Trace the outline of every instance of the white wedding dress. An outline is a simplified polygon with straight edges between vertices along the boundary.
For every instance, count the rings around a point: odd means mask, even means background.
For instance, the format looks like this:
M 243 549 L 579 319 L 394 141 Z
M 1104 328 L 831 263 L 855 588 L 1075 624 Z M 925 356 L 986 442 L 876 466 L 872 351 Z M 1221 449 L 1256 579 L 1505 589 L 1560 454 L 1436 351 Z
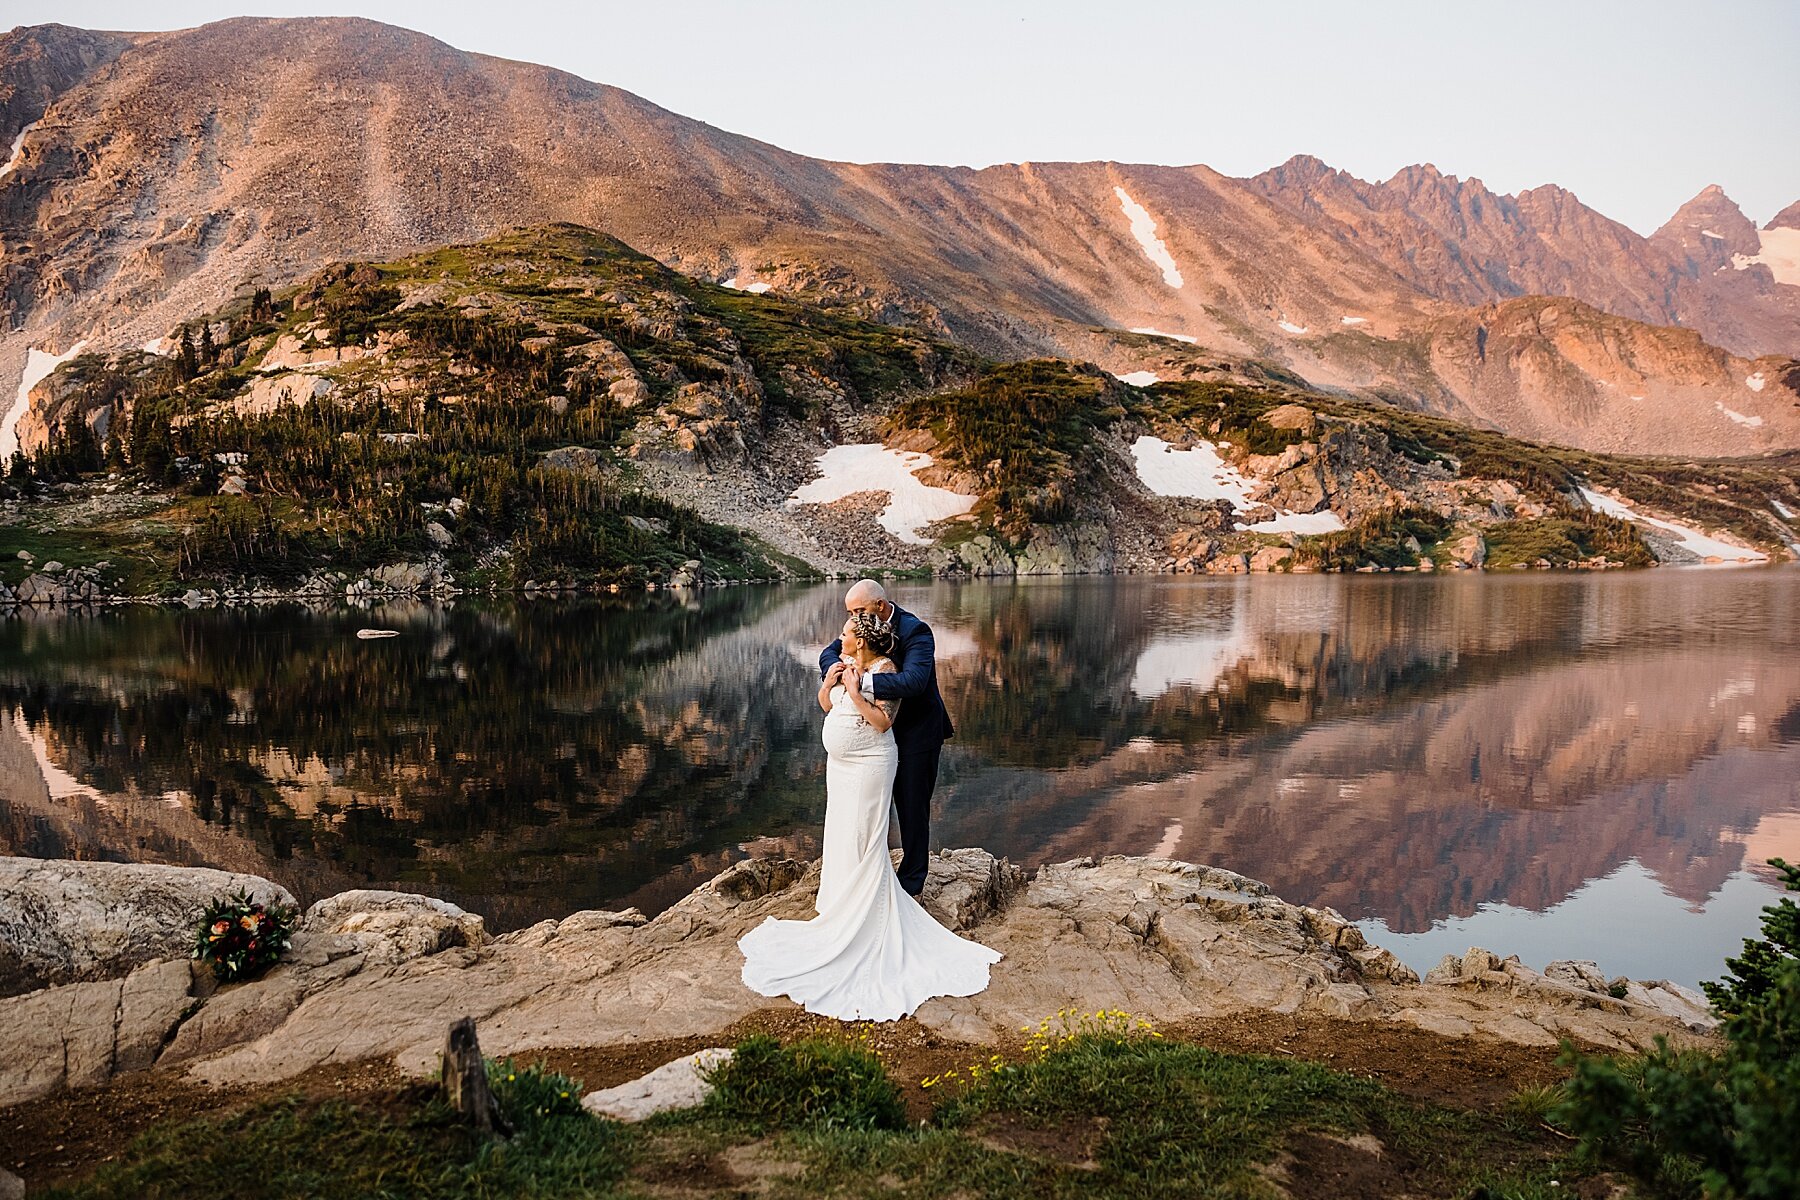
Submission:
M 788 995 L 808 1011 L 842 1020 L 895 1020 L 910 1014 L 928 998 L 973 995 L 988 986 L 989 966 L 1003 957 L 999 952 L 960 937 L 939 923 L 899 886 L 888 850 L 889 813 L 898 752 L 892 730 L 880 732 L 863 720 L 842 685 L 833 688 L 822 737 L 827 753 L 827 805 L 821 878 L 815 905 L 818 916 L 810 921 L 768 919 L 740 939 L 743 983 L 764 996 Z

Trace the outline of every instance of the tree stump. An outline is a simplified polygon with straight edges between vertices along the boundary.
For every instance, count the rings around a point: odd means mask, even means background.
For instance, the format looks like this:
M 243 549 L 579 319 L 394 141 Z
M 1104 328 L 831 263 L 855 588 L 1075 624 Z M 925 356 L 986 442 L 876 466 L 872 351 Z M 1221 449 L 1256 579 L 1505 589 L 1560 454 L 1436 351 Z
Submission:
M 485 1062 L 479 1047 L 473 1018 L 465 1017 L 450 1025 L 442 1057 L 440 1082 L 447 1101 L 468 1123 L 481 1132 L 500 1137 L 507 1137 L 511 1131 L 501 1112 L 489 1084 Z

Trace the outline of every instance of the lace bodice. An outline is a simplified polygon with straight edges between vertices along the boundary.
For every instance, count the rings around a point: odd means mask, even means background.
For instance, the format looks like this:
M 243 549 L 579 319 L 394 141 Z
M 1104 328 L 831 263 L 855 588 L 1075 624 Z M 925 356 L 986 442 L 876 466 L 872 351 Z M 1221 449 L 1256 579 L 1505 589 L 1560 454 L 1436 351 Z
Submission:
M 893 735 L 890 727 L 887 731 L 876 731 L 857 708 L 847 688 L 842 684 L 836 684 L 830 692 L 831 708 L 826 717 L 825 742 L 829 750 L 848 751 Z M 875 700 L 873 702 L 891 718 L 898 712 L 900 700 Z M 869 675 L 893 670 L 893 663 L 884 659 L 870 665 Z

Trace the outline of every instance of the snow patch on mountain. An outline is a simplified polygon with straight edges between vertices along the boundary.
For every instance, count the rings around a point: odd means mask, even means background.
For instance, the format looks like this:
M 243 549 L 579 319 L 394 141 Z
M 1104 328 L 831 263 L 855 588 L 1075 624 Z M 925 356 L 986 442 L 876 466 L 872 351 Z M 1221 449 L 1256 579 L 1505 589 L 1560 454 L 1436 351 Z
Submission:
M 1246 525 L 1238 524 L 1237 529 L 1263 533 L 1292 533 L 1304 535 L 1314 535 L 1340 531 L 1347 527 L 1338 514 L 1329 510 L 1310 513 L 1280 512 L 1272 519 Z
M 1727 407 L 1721 402 L 1715 402 L 1716 409 L 1735 423 L 1752 428 L 1761 427 L 1764 423 L 1763 418 L 1739 413 Z
M 1298 335 L 1308 332 L 1307 327 L 1296 324 L 1286 319 L 1285 314 L 1278 322 L 1278 326 L 1287 333 Z
M 720 285 L 733 290 L 741 290 L 753 294 L 761 294 L 770 291 L 773 285 L 764 281 L 756 281 L 745 284 L 740 282 L 740 276 L 735 275 Z
M 1114 190 L 1124 214 L 1129 219 L 1131 232 L 1140 245 L 1146 257 L 1161 270 L 1165 284 L 1178 290 L 1184 286 L 1183 277 L 1167 247 L 1156 234 L 1156 220 L 1121 187 L 1115 185 Z
M 1612 516 L 1650 527 L 1670 535 L 1679 546 L 1703 559 L 1714 558 L 1727 562 L 1767 562 L 1767 555 L 1759 551 L 1719 540 L 1687 525 L 1641 514 L 1622 501 L 1587 488 L 1579 488 L 1580 494 L 1591 507 Z
M 85 339 L 76 343 L 60 357 L 38 348 L 28 349 L 26 366 L 18 387 L 14 403 L 0 423 L 0 463 L 6 463 L 20 447 L 16 426 L 29 408 L 29 392 L 38 383 L 80 352 L 86 344 Z
M 1190 344 L 1198 344 L 1197 337 L 1182 334 L 1163 331 L 1152 327 L 1132 327 L 1130 332 L 1152 336 L 1166 338 Z
M 800 487 L 785 503 L 790 507 L 802 504 L 825 504 L 859 492 L 886 491 L 890 500 L 876 521 L 900 541 L 915 545 L 930 545 L 932 540 L 918 533 L 923 526 L 965 514 L 974 507 L 977 497 L 923 484 L 914 473 L 932 465 L 932 458 L 924 453 L 893 450 L 880 443 L 834 446 L 816 459 L 822 477 Z
M 8 159 L 4 165 L 0 165 L 0 178 L 3 178 L 15 170 L 22 159 L 24 139 L 39 126 L 39 122 L 34 121 L 23 127 L 13 141 Z
M 1360 316 L 1343 316 L 1339 319 L 1344 326 L 1354 326 L 1368 323 L 1368 319 Z
M 1140 480 L 1156 495 L 1228 502 L 1237 513 L 1254 507 L 1249 495 L 1256 484 L 1220 457 L 1216 444 L 1200 439 L 1188 450 L 1177 450 L 1162 439 L 1148 435 L 1139 437 L 1130 447 Z M 1252 524 L 1236 523 L 1236 529 L 1254 532 L 1313 534 L 1332 532 L 1346 527 L 1336 513 L 1328 510 L 1314 513 L 1277 512 L 1273 518 Z
M 1761 372 L 1757 372 L 1745 378 L 1745 386 L 1754 392 L 1761 392 L 1765 384 L 1765 378 Z
M 1760 245 L 1759 253 L 1753 256 L 1737 253 L 1732 256 L 1732 266 L 1741 270 L 1758 263 L 1767 266 L 1778 283 L 1800 287 L 1800 229 L 1783 228 L 1758 230 Z
M 1213 443 L 1201 440 L 1188 450 L 1176 450 L 1163 439 L 1146 435 L 1138 437 L 1131 449 L 1138 475 L 1148 489 L 1157 495 L 1228 501 L 1237 512 L 1250 507 L 1249 492 L 1253 484 L 1235 468 L 1222 459 Z
M 1123 374 L 1115 374 L 1115 378 L 1129 385 L 1140 387 L 1146 387 L 1159 381 L 1159 376 L 1153 372 L 1140 370 Z

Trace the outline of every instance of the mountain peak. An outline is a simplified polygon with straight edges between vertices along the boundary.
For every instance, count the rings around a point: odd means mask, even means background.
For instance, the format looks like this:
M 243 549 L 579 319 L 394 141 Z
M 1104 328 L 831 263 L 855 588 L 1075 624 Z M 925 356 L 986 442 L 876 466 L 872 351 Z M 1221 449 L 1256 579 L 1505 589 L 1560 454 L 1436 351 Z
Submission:
M 1388 191 L 1413 196 L 1429 192 L 1439 192 L 1459 194 L 1465 186 L 1465 182 L 1454 175 L 1447 175 L 1432 163 L 1427 162 L 1403 167 L 1380 186 Z M 1477 181 L 1468 181 L 1482 191 L 1487 190 Z
M 1652 235 L 1652 240 L 1679 246 L 1698 262 L 1727 261 L 1732 253 L 1757 254 L 1759 242 L 1755 226 L 1719 184 L 1709 184 L 1677 210 L 1665 224 Z
M 1800 230 L 1800 199 L 1782 210 L 1767 222 L 1764 229 L 1772 229 L 1783 228 Z
M 1338 171 L 1317 157 L 1306 154 L 1295 154 L 1280 165 L 1271 168 L 1254 177 L 1253 182 L 1277 189 L 1296 188 L 1302 191 L 1307 191 L 1324 181 L 1339 175 Z

